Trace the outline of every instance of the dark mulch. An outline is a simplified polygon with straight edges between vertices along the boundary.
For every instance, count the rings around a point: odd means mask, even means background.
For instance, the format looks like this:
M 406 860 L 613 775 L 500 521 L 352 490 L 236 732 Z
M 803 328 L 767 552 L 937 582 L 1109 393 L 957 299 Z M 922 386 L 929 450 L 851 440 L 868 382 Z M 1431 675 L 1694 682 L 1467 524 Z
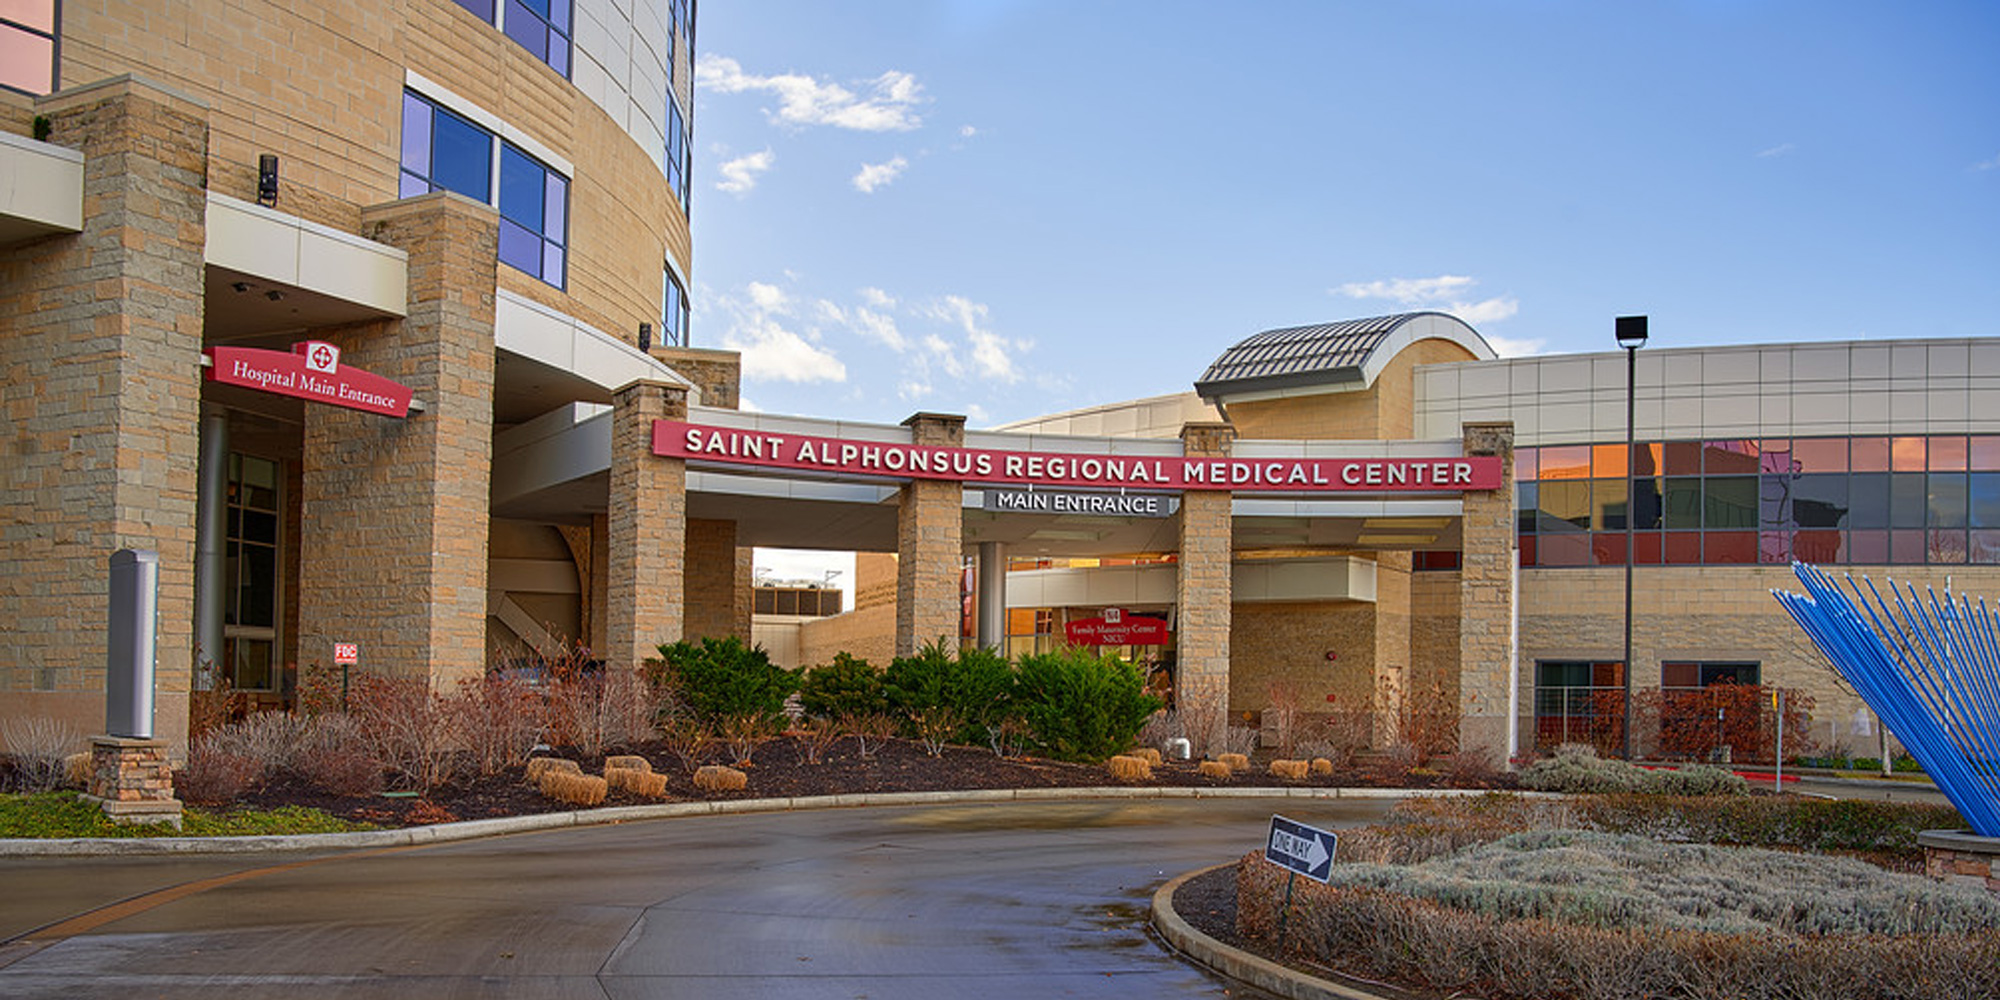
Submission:
M 750 764 L 740 768 L 750 776 L 746 790 L 713 794 L 695 789 L 689 770 L 661 743 L 617 751 L 646 757 L 656 772 L 668 775 L 667 801 L 817 796 L 839 794 L 1023 788 L 1079 788 L 1118 785 L 1105 767 L 1029 758 L 999 758 L 986 749 L 947 747 L 935 758 L 914 741 L 888 740 L 863 759 L 851 738 L 833 746 L 818 763 L 807 763 L 799 741 L 785 736 L 759 745 Z M 422 797 L 403 792 L 361 797 L 334 796 L 293 782 L 275 781 L 239 800 L 240 805 L 261 808 L 294 805 L 317 808 L 339 817 L 392 827 L 565 811 L 572 807 L 547 797 L 524 782 L 522 767 L 487 778 L 463 777 Z M 1189 762 L 1168 762 L 1154 769 L 1154 779 L 1133 785 L 1157 787 L 1348 787 L 1371 786 L 1429 787 L 1444 784 L 1443 777 L 1419 772 L 1393 782 L 1356 771 L 1294 783 L 1275 778 L 1258 768 L 1221 780 L 1200 776 Z M 649 804 L 662 801 L 614 791 L 605 806 Z M 602 773 L 603 758 L 559 753 L 576 760 L 587 773 Z M 1511 775 L 1498 774 L 1474 787 L 1513 787 Z M 727 754 L 717 747 L 703 762 L 729 765 Z

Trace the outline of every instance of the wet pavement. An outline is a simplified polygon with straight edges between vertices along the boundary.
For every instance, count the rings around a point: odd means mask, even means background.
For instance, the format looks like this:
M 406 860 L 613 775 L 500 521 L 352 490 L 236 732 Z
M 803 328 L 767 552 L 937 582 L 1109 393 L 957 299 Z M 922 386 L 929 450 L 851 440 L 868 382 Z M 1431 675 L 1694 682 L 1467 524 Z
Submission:
M 1184 962 L 1149 935 L 1145 912 L 1150 891 L 1177 874 L 1258 848 L 1273 811 L 1322 827 L 1372 822 L 1390 802 L 1184 799 L 979 804 L 711 816 L 567 829 L 424 847 L 262 858 L 0 858 L 0 997 L 435 997 L 666 998 L 1257 997 Z

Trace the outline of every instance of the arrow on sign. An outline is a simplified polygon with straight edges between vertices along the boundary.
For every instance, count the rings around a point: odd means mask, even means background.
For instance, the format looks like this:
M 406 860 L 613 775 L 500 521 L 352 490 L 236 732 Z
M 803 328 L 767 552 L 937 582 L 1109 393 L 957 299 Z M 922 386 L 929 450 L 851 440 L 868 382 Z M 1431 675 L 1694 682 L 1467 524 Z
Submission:
M 1265 856 L 1267 860 L 1288 870 L 1324 882 L 1330 879 L 1331 862 L 1337 847 L 1336 834 L 1278 816 L 1273 816 Z

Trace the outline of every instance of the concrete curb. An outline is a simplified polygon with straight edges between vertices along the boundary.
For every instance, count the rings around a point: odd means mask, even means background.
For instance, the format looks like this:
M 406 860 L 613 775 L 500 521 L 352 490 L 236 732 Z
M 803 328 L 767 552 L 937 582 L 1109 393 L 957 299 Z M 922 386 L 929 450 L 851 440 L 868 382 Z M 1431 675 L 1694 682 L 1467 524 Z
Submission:
M 1232 867 L 1234 861 L 1189 872 L 1171 880 L 1154 893 L 1151 904 L 1151 920 L 1154 927 L 1171 947 L 1195 962 L 1227 977 L 1292 1000 L 1385 1000 L 1380 996 L 1308 975 L 1221 942 L 1197 930 L 1177 913 L 1173 905 L 1173 895 L 1185 882 L 1218 869 Z
M 415 846 L 578 826 L 601 825 L 707 815 L 862 807 L 1122 799 L 1371 799 L 1478 796 L 1489 790 L 1290 787 L 1252 788 L 1226 787 L 1108 787 L 1088 788 L 1044 788 L 895 793 L 858 793 L 824 796 L 682 802 L 549 813 L 385 830 L 344 833 L 229 837 L 152 837 L 134 838 L 0 839 L 0 857 L 151 856 L 191 854 L 248 854 Z

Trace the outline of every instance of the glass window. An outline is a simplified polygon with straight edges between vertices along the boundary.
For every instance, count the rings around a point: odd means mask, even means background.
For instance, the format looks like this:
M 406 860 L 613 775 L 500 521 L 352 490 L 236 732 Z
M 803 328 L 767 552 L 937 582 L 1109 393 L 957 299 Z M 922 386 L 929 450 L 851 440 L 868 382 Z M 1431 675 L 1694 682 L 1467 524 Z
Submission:
M 690 192 L 691 152 L 688 128 L 670 81 L 666 101 L 666 119 L 663 129 L 665 140 L 664 166 L 671 188 L 676 194 L 684 212 L 688 207 Z
M 1887 564 L 1889 560 L 1889 533 L 1885 530 L 1857 530 L 1849 533 L 1849 562 L 1854 564 L 1875 565 Z
M 1606 751 L 1621 745 L 1624 706 L 1623 665 L 1615 662 L 1541 661 L 1536 664 L 1535 707 L 1537 748 L 1547 749 L 1566 743 L 1589 742 Z
M 1855 438 L 1850 441 L 1850 468 L 1856 472 L 1885 472 L 1890 470 L 1890 448 L 1889 439 L 1881 437 Z
M 564 77 L 569 77 L 571 52 L 570 25 L 573 0 L 505 0 L 502 26 L 504 33 Z
M 1967 543 L 1967 532 L 1960 529 L 1932 530 L 1927 535 L 1926 560 L 1932 564 L 1965 564 L 1968 558 Z
M 495 7 L 494 0 L 455 0 L 460 5 L 489 24 L 494 20 Z
M 663 341 L 668 344 L 684 347 L 688 345 L 689 311 L 686 292 L 671 270 L 663 270 L 663 292 L 662 331 Z
M 1531 482 L 1517 483 L 1517 530 L 1522 533 L 1533 533 L 1536 529 L 1536 517 L 1538 509 L 1538 484 Z
M 1673 565 L 1699 565 L 1702 561 L 1702 534 L 1698 531 L 1672 531 L 1663 533 L 1663 555 L 1665 563 Z
M 1670 477 L 1665 480 L 1661 504 L 1661 526 L 1670 529 L 1695 529 L 1701 527 L 1702 499 L 1702 480 L 1698 477 Z
M 1916 472 L 1925 471 L 1927 467 L 1927 440 L 1922 437 L 1896 437 L 1891 440 L 1891 452 L 1892 470 L 1898 472 Z
M 1830 528 L 1847 526 L 1849 476 L 1838 474 L 1809 474 L 1795 477 L 1788 482 L 1791 500 L 1790 513 L 1792 522 L 1803 528 Z
M 1601 531 L 1624 531 L 1626 524 L 1628 479 L 1592 479 L 1591 493 L 1593 529 Z
M 1915 472 L 1898 472 L 1890 474 L 1890 526 L 1894 528 L 1921 528 L 1925 526 L 1928 515 L 1929 499 L 1927 478 L 1924 474 Z
M 1972 471 L 2000 471 L 2000 436 L 1975 436 L 1969 439 L 1969 466 Z
M 1592 483 L 1588 480 L 1546 481 L 1539 484 L 1539 504 L 1538 531 L 1543 534 L 1577 530 L 1588 530 L 1591 526 L 1590 489 Z
M 405 92 L 400 195 L 407 197 L 439 190 L 450 190 L 481 202 L 491 203 L 493 136 L 484 129 L 414 93 Z
M 268 690 L 274 685 L 271 664 L 277 634 L 278 616 L 281 465 L 273 460 L 235 453 L 229 456 L 225 511 L 225 574 L 223 596 L 225 647 L 214 659 L 232 686 L 241 690 Z
M 1848 471 L 1848 441 L 1844 438 L 1795 439 L 1792 452 L 1797 471 L 1805 473 L 1843 473 Z
M 1589 446 L 1541 447 L 1539 459 L 1539 478 L 1544 481 L 1586 479 L 1590 477 L 1591 450 Z
M 1849 481 L 1850 526 L 1858 528 L 1887 528 L 1890 523 L 1890 476 L 1887 472 L 1854 473 Z
M 1705 472 L 1711 475 L 1757 473 L 1759 458 L 1758 442 L 1751 440 L 1723 440 L 1706 442 L 1705 450 Z
M 1517 448 L 1514 453 L 1514 475 L 1517 483 L 1534 481 L 1537 477 L 1537 458 L 1538 450 L 1534 448 Z
M 1760 450 L 1759 467 L 1761 472 L 1769 474 L 1785 474 L 1798 471 L 1792 448 L 1792 442 L 1788 439 L 1767 439 L 1759 443 Z
M 1920 530 L 1891 530 L 1890 535 L 1890 562 L 1899 565 L 1921 565 L 1927 562 L 1928 543 L 1927 532 Z
M 1664 445 L 1657 443 L 1637 443 L 1634 448 L 1632 461 L 1634 478 L 1642 478 L 1660 474 L 1663 467 Z
M 1662 450 L 1662 469 L 1668 476 L 1697 475 L 1701 474 L 1701 445 L 1697 442 L 1666 442 Z
M 1662 499 L 1662 482 L 1655 478 L 1639 478 L 1630 483 L 1631 501 L 1629 508 L 1633 521 L 1633 527 L 1640 530 L 1655 529 L 1661 527 Z
M 399 195 L 409 197 L 439 190 L 450 190 L 500 208 L 499 259 L 558 288 L 565 287 L 568 179 L 489 131 L 417 93 L 405 91 Z M 493 188 L 495 151 L 499 157 L 498 193 Z
M 1723 685 L 1755 686 L 1760 683 L 1760 664 L 1754 661 L 1744 662 L 1667 661 L 1662 663 L 1661 686 L 1665 688 L 1696 688 Z
M 1595 478 L 1624 478 L 1628 475 L 1626 446 L 1621 444 L 1591 446 L 1591 475 Z
M 1730 476 L 1726 477 L 1710 477 L 1705 482 L 1703 527 L 1735 529 L 1757 527 L 1759 508 L 1758 493 L 1759 485 L 1757 476 Z
M 1968 519 L 1971 528 L 2000 528 L 2000 473 L 1986 472 L 1973 472 L 1968 475 Z
M 57 81 L 56 0 L 6 0 L 0 3 L 0 88 L 32 95 L 46 95 L 54 89 Z
M 1749 564 L 1758 562 L 1758 534 L 1753 531 L 1711 531 L 1704 532 L 1704 546 L 1703 561 L 1708 564 Z
M 1945 471 L 1962 471 L 1967 469 L 1969 456 L 1967 442 L 1967 438 L 1960 436 L 1938 436 L 1928 439 L 1928 451 L 1927 466 L 1932 472 Z
M 1591 560 L 1594 565 L 1622 566 L 1625 562 L 1625 535 L 1620 532 L 1597 532 L 1592 535 L 1592 545 Z
M 1968 474 L 1961 472 L 1932 472 L 1928 477 L 1928 514 L 1927 525 L 1932 528 L 1963 528 L 1967 526 L 1968 497 Z
M 1987 565 L 2000 564 L 2000 530 L 1973 530 L 1969 532 L 1968 549 L 1968 561 L 1976 564 Z
M 1850 561 L 1846 540 L 1846 533 L 1833 529 L 1801 530 L 1791 534 L 1792 556 L 1800 561 L 1818 564 L 1846 563 Z

